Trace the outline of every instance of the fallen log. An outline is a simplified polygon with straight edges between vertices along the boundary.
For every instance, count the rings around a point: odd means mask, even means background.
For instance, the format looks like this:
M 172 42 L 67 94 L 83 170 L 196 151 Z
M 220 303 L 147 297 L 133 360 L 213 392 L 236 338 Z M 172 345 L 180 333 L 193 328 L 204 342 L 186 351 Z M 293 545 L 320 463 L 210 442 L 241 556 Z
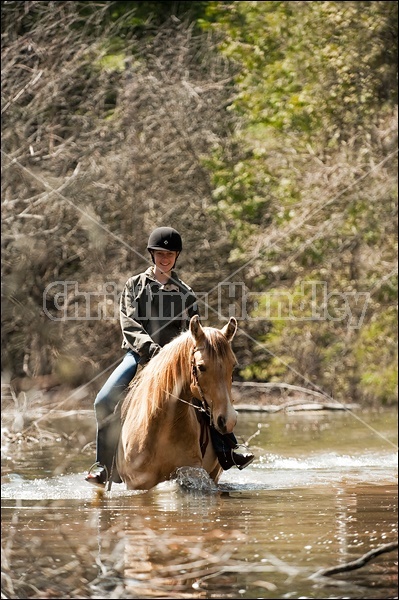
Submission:
M 378 555 L 398 549 L 398 542 L 394 542 L 382 545 L 366 553 L 359 558 L 353 561 L 332 567 L 320 570 L 311 576 L 311 579 L 327 576 L 350 571 L 363 567 L 365 565 Z
M 271 413 L 281 411 L 300 411 L 341 410 L 351 410 L 359 407 L 357 404 L 345 404 L 335 400 L 327 394 L 299 386 L 281 382 L 273 382 L 269 383 L 257 382 L 233 382 L 233 387 L 237 390 L 244 389 L 248 390 L 261 391 L 265 390 L 271 392 L 276 389 L 285 390 L 296 393 L 296 399 L 293 397 L 277 404 L 266 404 L 262 400 L 258 405 L 256 402 L 246 403 L 235 402 L 235 408 L 242 412 L 266 412 Z M 320 400 L 306 400 L 302 397 L 298 399 L 299 393 L 302 396 L 306 394 L 314 396 Z
M 270 390 L 275 389 L 285 389 L 311 395 L 325 399 L 326 398 L 331 398 L 327 394 L 299 386 L 294 385 L 282 382 L 272 382 L 268 383 L 258 382 L 233 382 L 233 386 L 238 387 L 250 388 Z
M 293 412 L 306 411 L 337 410 L 352 410 L 359 407 L 357 404 L 327 403 L 314 402 L 314 403 L 305 402 L 302 400 L 295 400 L 291 401 L 288 401 L 278 405 L 264 405 L 244 404 L 246 403 L 239 404 L 235 403 L 234 408 L 240 412 L 260 412 L 273 413 L 281 411 Z

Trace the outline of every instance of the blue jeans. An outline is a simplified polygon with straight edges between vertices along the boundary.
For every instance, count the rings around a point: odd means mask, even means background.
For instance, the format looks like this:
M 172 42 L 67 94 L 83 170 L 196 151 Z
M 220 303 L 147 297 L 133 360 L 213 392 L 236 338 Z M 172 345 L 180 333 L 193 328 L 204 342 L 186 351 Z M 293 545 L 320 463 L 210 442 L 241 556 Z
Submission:
M 140 357 L 133 351 L 129 350 L 118 367 L 112 373 L 97 395 L 94 405 L 97 426 L 96 461 L 107 468 L 108 474 L 113 473 L 112 479 L 116 482 L 121 481 L 113 463 L 121 430 L 120 411 L 120 402 L 124 397 L 127 388 L 136 373 Z M 233 433 L 222 435 L 215 428 L 210 427 L 211 439 L 216 453 L 224 469 L 230 468 L 234 463 L 231 458 L 231 451 L 237 445 L 237 441 Z
M 94 407 L 97 424 L 96 461 L 107 467 L 108 473 L 115 470 L 113 466 L 113 461 L 117 446 L 121 429 L 119 401 L 123 399 L 127 388 L 130 382 L 135 376 L 140 358 L 138 354 L 129 350 L 119 365 L 111 374 L 97 395 L 94 403 Z M 115 471 L 113 480 L 117 482 L 120 480 Z

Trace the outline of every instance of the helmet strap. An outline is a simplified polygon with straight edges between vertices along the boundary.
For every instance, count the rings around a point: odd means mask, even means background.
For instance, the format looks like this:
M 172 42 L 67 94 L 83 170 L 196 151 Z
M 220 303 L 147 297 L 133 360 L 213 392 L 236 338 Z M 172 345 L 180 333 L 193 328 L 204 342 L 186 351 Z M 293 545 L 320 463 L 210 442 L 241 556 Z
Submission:
M 177 254 L 175 262 L 172 268 L 174 269 L 177 262 L 177 260 L 180 254 L 180 252 L 177 252 Z

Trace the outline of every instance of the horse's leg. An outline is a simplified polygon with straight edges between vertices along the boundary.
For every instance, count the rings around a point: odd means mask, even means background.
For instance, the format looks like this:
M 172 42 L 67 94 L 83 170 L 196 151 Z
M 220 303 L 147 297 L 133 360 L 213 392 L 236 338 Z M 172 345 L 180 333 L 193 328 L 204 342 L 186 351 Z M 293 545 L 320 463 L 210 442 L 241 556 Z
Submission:
M 115 464 L 117 471 L 121 478 L 123 482 L 125 481 L 123 476 L 125 463 L 124 456 L 123 448 L 121 440 L 121 436 L 120 434 L 115 454 Z
M 219 464 L 215 466 L 215 467 L 209 474 L 210 478 L 216 483 L 218 483 L 220 477 L 223 470 L 220 466 Z

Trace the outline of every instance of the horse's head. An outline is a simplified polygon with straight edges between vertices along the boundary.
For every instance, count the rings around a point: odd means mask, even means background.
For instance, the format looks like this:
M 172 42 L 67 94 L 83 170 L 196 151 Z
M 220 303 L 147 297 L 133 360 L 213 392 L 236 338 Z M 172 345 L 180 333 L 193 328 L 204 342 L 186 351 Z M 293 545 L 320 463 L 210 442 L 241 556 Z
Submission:
M 237 420 L 237 414 L 233 407 L 231 398 L 232 376 L 236 360 L 231 347 L 231 342 L 237 330 L 237 322 L 232 316 L 228 322 L 221 330 L 208 327 L 202 327 L 198 316 L 194 316 L 190 322 L 190 332 L 194 342 L 192 365 L 193 375 L 191 386 L 191 392 L 194 397 L 206 402 L 210 410 L 213 424 L 221 434 L 232 433 Z

